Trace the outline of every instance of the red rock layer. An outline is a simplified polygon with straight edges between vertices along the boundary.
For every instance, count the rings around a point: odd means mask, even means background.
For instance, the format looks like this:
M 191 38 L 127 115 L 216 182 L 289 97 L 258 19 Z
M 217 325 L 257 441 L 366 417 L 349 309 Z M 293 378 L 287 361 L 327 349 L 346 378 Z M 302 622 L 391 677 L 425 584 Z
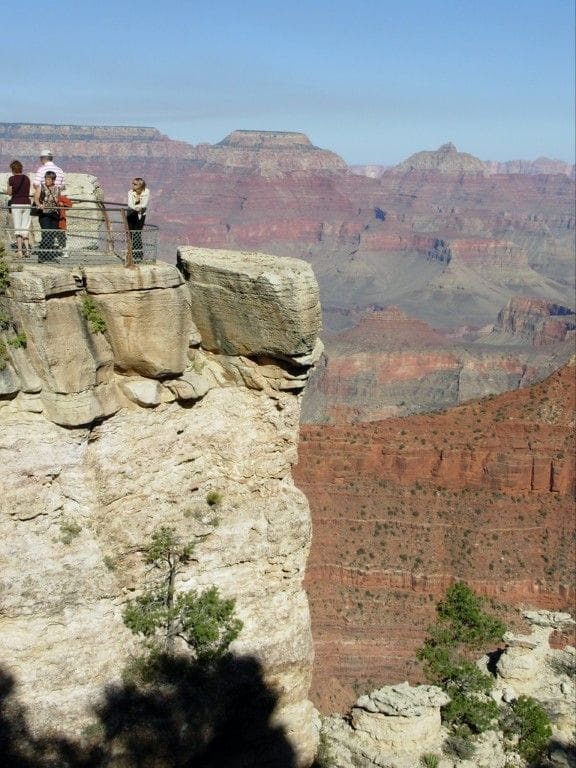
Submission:
M 313 540 L 306 581 L 311 606 L 316 652 L 313 698 L 322 711 L 345 710 L 359 690 L 405 679 L 422 679 L 414 654 L 433 618 L 435 603 L 454 579 L 466 579 L 479 593 L 505 604 L 501 610 L 507 621 L 515 621 L 514 606 L 575 610 L 574 426 L 575 368 L 573 363 L 534 387 L 431 415 L 394 419 L 351 427 L 303 426 L 296 480 L 310 501 L 313 519 Z

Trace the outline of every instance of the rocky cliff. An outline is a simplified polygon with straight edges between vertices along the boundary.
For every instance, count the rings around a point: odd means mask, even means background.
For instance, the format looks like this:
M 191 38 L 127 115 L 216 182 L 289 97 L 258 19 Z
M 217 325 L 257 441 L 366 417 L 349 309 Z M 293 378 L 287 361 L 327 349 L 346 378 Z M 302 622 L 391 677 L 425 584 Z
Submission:
M 319 352 L 320 304 L 311 268 L 299 261 L 263 255 L 180 248 L 179 268 L 165 264 L 127 269 L 112 266 L 61 269 L 45 265 L 9 272 L 9 284 L 1 298 L 0 408 L 2 605 L 0 611 L 0 661 L 15 678 L 34 727 L 78 734 L 92 721 L 106 684 L 117 680 L 136 642 L 121 620 L 122 607 L 144 578 L 142 547 L 159 524 L 173 526 L 182 538 L 195 542 L 194 557 L 179 577 L 179 586 L 198 589 L 215 584 L 224 596 L 233 597 L 244 628 L 232 649 L 237 657 L 250 657 L 262 668 L 269 702 L 278 701 L 269 721 L 286 739 L 297 765 L 310 765 L 316 741 L 308 692 L 313 658 L 307 598 L 301 586 L 311 537 L 307 500 L 292 482 L 291 468 L 296 460 L 300 395 Z
M 437 413 L 349 426 L 303 426 L 296 479 L 311 503 L 314 534 L 306 581 L 311 602 L 316 653 L 313 694 L 321 710 L 328 712 L 351 704 L 356 693 L 387 683 L 421 678 L 413 656 L 433 618 L 433 604 L 454 579 L 465 579 L 477 592 L 512 606 L 528 606 L 571 611 L 574 600 L 574 440 L 575 370 L 573 362 L 538 385 Z

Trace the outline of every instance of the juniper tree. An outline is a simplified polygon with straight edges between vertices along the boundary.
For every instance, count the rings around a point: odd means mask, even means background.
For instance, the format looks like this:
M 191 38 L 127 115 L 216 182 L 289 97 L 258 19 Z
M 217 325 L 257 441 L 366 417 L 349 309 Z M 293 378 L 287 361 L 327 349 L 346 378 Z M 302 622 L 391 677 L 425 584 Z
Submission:
M 477 733 L 487 730 L 498 713 L 498 708 L 495 702 L 487 696 L 493 685 L 492 679 L 466 658 L 470 651 L 483 649 L 501 640 L 505 627 L 501 621 L 484 610 L 483 602 L 464 582 L 458 582 L 447 589 L 445 598 L 436 605 L 437 623 L 429 628 L 424 644 L 417 652 L 417 657 L 423 662 L 426 678 L 431 682 L 441 686 L 450 695 L 451 700 L 442 710 L 443 722 Z
M 145 563 L 150 566 L 154 576 L 139 596 L 128 602 L 123 611 L 124 624 L 134 633 L 143 636 L 149 649 L 170 656 L 174 654 L 176 638 L 182 640 L 198 661 L 207 662 L 222 657 L 242 629 L 242 623 L 235 615 L 235 600 L 221 598 L 215 586 L 200 592 L 193 590 L 177 591 L 176 579 L 185 564 L 189 562 L 194 549 L 194 543 L 183 544 L 173 528 L 162 526 L 153 533 L 150 542 L 144 550 Z

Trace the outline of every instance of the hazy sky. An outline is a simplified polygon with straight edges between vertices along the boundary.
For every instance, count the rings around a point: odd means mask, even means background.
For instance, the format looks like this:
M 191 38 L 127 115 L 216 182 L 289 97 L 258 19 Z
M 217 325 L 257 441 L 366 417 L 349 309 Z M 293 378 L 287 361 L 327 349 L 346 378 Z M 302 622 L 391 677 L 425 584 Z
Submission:
M 283 3 L 266 0 L 97 0 L 93 2 L 58 0 L 51 4 L 9 3 L 3 9 L 3 76 L 0 121 L 154 126 L 171 137 L 195 143 L 215 143 L 236 128 L 304 131 L 314 144 L 336 151 L 349 163 L 396 163 L 418 150 L 433 149 L 449 141 L 484 160 L 531 159 L 542 156 L 574 161 L 574 68 L 575 0 L 291 0 Z

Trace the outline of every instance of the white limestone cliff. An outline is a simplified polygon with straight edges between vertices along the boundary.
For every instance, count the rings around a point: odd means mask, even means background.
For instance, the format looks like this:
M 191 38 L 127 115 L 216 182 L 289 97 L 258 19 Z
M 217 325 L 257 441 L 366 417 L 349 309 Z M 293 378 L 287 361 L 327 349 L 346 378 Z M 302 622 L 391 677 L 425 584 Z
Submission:
M 183 539 L 197 541 L 193 559 L 179 578 L 184 589 L 216 585 L 224 596 L 233 597 L 244 628 L 231 649 L 237 654 L 254 656 L 262 666 L 265 681 L 279 699 L 271 722 L 282 727 L 301 767 L 311 764 L 318 739 L 308 694 L 313 656 L 308 606 L 302 583 L 310 541 L 310 514 L 305 496 L 292 484 L 291 467 L 296 460 L 300 399 L 310 368 L 321 353 L 318 287 L 307 263 L 257 254 L 182 248 L 179 255 L 182 271 L 171 265 L 61 269 L 34 265 L 10 274 L 10 284 L 0 301 L 0 310 L 12 324 L 0 332 L 7 355 L 0 376 L 0 567 L 1 571 L 0 664 L 14 676 L 34 727 L 77 733 L 90 721 L 105 684 L 116 679 L 137 642 L 121 621 L 122 607 L 143 579 L 141 548 L 160 524 L 174 526 Z M 82 310 L 90 298 L 108 330 L 95 334 Z M 26 335 L 26 346 L 15 347 L 6 342 L 16 333 Z M 214 508 L 206 500 L 210 491 L 218 491 L 222 501 Z

